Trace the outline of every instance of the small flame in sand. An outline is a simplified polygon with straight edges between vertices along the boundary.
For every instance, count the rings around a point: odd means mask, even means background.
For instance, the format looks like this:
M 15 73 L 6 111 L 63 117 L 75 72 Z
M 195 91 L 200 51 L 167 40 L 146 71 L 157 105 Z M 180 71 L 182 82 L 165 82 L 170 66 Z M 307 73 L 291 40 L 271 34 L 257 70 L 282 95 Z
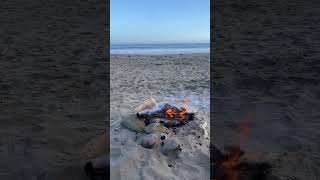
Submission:
M 172 120 L 176 118 L 177 116 L 179 120 L 182 121 L 185 119 L 185 114 L 187 113 L 187 109 L 185 108 L 184 107 L 179 110 L 177 111 L 179 112 L 174 112 L 176 111 L 172 108 L 170 107 L 166 109 L 165 113 L 167 118 Z M 175 115 L 177 114 L 178 116 Z
M 185 119 L 185 115 L 187 111 L 187 109 L 183 107 L 182 109 L 181 107 L 181 110 L 178 114 L 179 120 L 182 121 Z
M 172 119 L 174 119 L 175 115 L 175 114 L 172 108 L 169 107 L 165 112 L 165 113 L 167 117 L 167 118 Z
M 182 103 L 182 108 L 181 108 L 179 113 L 178 114 L 179 120 L 182 121 L 185 119 L 185 115 L 189 109 L 188 104 L 190 103 L 190 99 L 187 97 L 186 97 L 181 101 Z
M 240 159 L 243 155 L 244 153 L 240 148 L 239 146 L 229 146 L 227 152 L 228 150 L 228 153 L 226 159 L 222 164 L 227 173 L 227 175 L 226 180 L 237 180 L 239 175 L 239 171 L 236 170 L 236 169 L 240 163 L 241 162 Z
M 180 121 L 184 121 L 186 117 L 186 113 L 189 112 L 188 103 L 189 105 L 190 99 L 187 97 L 183 98 L 180 102 L 182 103 L 182 105 L 180 109 L 175 109 L 171 107 L 168 107 L 165 111 L 166 116 L 167 118 L 172 120 L 175 119 L 179 119 Z
M 244 154 L 244 153 L 240 148 L 240 146 L 244 146 L 247 141 L 249 138 L 251 130 L 250 131 L 250 126 L 253 121 L 255 118 L 255 114 L 254 112 L 250 112 L 240 121 L 239 126 L 239 133 L 237 137 L 235 138 L 237 142 L 235 143 L 240 145 L 234 145 L 227 148 L 227 156 L 225 160 L 222 164 L 223 168 L 226 170 L 227 174 L 226 180 L 238 180 L 240 171 L 236 169 L 239 165 L 241 161 L 240 159 Z
M 244 146 L 245 144 L 248 140 L 250 136 L 251 131 L 250 127 L 253 122 L 255 118 L 255 113 L 253 112 L 248 112 L 244 118 L 240 121 L 239 126 L 239 135 L 237 139 L 238 142 L 237 142 L 240 146 Z

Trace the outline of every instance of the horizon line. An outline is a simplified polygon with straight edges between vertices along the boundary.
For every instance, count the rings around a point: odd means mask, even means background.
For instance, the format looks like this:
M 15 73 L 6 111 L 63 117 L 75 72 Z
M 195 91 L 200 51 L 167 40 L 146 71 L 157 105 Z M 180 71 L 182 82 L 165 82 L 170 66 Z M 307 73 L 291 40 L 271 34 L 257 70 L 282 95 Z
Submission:
M 210 41 L 206 42 L 208 41 L 204 42 L 110 42 L 110 44 L 118 45 L 125 44 L 134 44 L 132 45 L 137 44 L 210 44 Z

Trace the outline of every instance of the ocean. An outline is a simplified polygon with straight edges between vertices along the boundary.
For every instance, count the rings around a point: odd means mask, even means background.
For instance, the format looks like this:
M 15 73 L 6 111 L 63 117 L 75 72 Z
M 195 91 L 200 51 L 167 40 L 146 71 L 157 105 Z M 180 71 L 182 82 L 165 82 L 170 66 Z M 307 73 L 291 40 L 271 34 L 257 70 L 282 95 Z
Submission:
M 175 44 L 111 44 L 111 54 L 178 54 L 197 53 L 209 53 L 210 51 L 210 44 L 208 43 L 177 43 Z

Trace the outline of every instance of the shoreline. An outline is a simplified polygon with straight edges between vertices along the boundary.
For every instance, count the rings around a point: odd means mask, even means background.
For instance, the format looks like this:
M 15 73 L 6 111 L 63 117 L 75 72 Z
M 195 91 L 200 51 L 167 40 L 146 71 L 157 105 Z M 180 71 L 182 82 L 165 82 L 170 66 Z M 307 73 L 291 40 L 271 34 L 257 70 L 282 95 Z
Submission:
M 111 45 L 110 52 L 112 54 L 138 54 L 149 55 L 160 54 L 158 55 L 167 54 L 184 54 L 205 53 L 209 53 L 210 51 L 210 44 L 204 43 L 206 44 L 200 44 L 190 43 L 188 44 L 129 44 L 115 45 Z
M 112 58 L 112 56 L 174 56 L 189 55 L 195 55 L 193 56 L 202 55 L 210 55 L 210 52 L 206 52 L 208 53 L 182 53 L 166 54 L 168 53 L 162 54 L 129 54 L 131 53 L 117 54 L 118 53 L 114 54 L 110 53 L 110 57 Z

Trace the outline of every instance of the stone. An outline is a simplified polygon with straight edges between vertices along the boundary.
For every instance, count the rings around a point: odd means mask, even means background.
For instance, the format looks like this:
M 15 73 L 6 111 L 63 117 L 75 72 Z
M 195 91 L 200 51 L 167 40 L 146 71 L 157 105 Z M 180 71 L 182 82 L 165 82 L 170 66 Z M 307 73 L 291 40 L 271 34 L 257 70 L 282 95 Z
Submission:
M 167 133 L 168 135 L 169 131 L 168 128 L 167 128 L 161 124 L 159 123 L 152 123 L 150 124 L 144 128 L 144 131 L 147 133 Z
M 132 131 L 137 132 L 142 132 L 144 130 L 145 126 L 145 125 L 144 121 L 133 117 L 129 118 L 127 118 L 123 120 L 122 120 L 121 124 L 125 127 Z
M 151 149 L 157 145 L 157 143 L 158 145 L 160 141 L 157 135 L 155 134 L 148 134 L 143 136 L 142 136 L 137 140 L 138 144 L 140 144 L 142 147 Z
M 164 141 L 163 142 L 163 143 L 160 149 L 160 150 L 163 154 L 167 155 L 173 152 L 174 152 L 180 148 L 180 145 L 176 140 L 172 139 L 168 139 Z

